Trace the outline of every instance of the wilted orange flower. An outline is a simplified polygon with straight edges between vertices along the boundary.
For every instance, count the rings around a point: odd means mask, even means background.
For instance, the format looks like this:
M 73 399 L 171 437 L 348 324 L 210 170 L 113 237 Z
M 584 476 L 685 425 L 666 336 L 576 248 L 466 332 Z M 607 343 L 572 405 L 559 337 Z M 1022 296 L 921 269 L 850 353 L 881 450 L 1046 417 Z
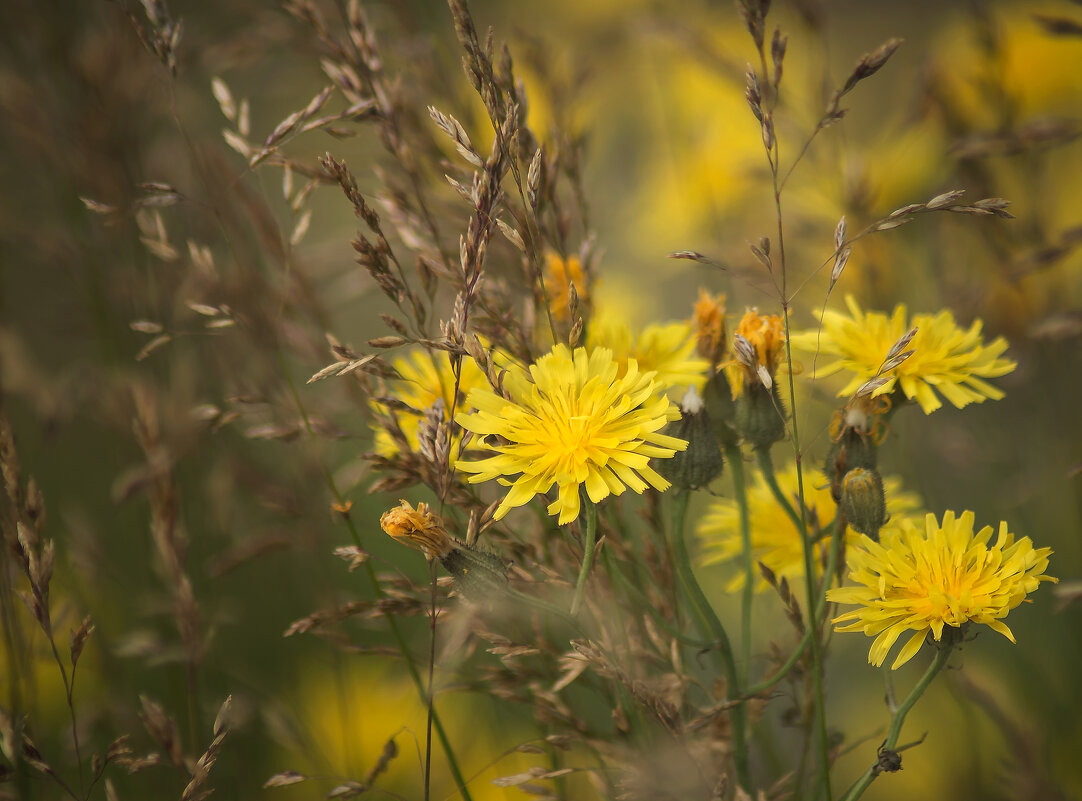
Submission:
M 385 533 L 404 545 L 424 552 L 429 556 L 438 558 L 447 555 L 453 549 L 453 542 L 444 528 L 441 518 L 430 511 L 426 503 L 420 502 L 416 509 L 407 501 L 401 500 L 400 505 L 386 512 L 381 516 L 380 524 Z
M 712 296 L 707 290 L 700 288 L 699 297 L 693 307 L 692 324 L 697 340 L 697 353 L 716 365 L 724 359 L 726 344 L 725 326 L 724 328 L 726 296 L 723 292 Z

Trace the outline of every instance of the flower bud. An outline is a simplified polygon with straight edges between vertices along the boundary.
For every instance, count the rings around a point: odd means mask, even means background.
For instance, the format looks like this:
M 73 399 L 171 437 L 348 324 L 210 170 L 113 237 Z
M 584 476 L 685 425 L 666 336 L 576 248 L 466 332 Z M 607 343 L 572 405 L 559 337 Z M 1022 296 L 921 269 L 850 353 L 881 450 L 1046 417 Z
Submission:
M 783 439 L 785 434 L 785 422 L 783 418 L 783 407 L 775 384 L 769 388 L 762 383 L 749 383 L 745 385 L 743 393 L 736 399 L 736 427 L 746 442 L 759 449 L 768 448 L 773 444 Z
M 687 449 L 657 463 L 658 472 L 678 488 L 693 489 L 705 486 L 722 474 L 723 460 L 717 437 L 714 432 L 710 417 L 698 392 L 692 386 L 681 401 L 681 419 L 668 425 L 665 433 L 688 441 Z
M 841 483 L 841 509 L 852 529 L 876 539 L 886 519 L 886 501 L 881 477 L 876 469 L 858 467 L 847 472 Z
M 449 552 L 440 558 L 441 565 L 454 577 L 457 588 L 470 600 L 483 600 L 499 593 L 506 589 L 508 583 L 507 574 L 507 566 L 503 559 L 496 554 L 468 546 L 456 544 Z

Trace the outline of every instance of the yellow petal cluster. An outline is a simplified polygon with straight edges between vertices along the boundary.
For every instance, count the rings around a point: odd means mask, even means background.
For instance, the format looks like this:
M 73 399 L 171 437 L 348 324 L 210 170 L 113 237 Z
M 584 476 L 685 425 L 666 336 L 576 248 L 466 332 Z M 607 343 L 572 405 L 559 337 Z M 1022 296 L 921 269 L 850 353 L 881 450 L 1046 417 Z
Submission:
M 760 471 L 754 483 L 748 489 L 749 522 L 753 560 L 765 564 L 780 580 L 783 576 L 791 583 L 804 581 L 803 541 L 800 531 L 778 503 Z M 697 528 L 697 536 L 703 549 L 703 564 L 730 563 L 741 558 L 743 551 L 739 512 L 735 499 L 717 498 L 710 503 Z M 837 510 L 828 486 L 818 472 L 803 470 L 804 499 L 812 518 L 827 526 L 834 517 Z M 920 501 L 914 494 L 901 491 L 901 480 L 895 477 L 887 477 L 884 481 L 888 514 L 894 522 L 920 509 Z M 797 471 L 795 461 L 775 474 L 782 493 L 791 500 L 797 497 Z M 725 586 L 726 592 L 738 592 L 744 585 L 744 574 L 738 570 Z M 816 564 L 821 565 L 828 540 L 816 545 Z M 850 530 L 846 540 L 851 544 L 856 544 L 858 535 Z M 763 591 L 770 586 L 764 581 L 758 581 L 756 591 Z
M 904 520 L 899 528 L 882 531 L 879 543 L 863 535 L 858 546 L 849 550 L 847 557 L 853 586 L 828 590 L 827 597 L 830 602 L 859 605 L 857 609 L 833 619 L 837 631 L 862 631 L 874 639 L 869 652 L 869 663 L 880 666 L 902 633 L 912 632 L 891 667 L 896 669 L 914 657 L 929 632 L 939 642 L 945 626 L 960 627 L 970 622 L 985 624 L 1014 642 L 1014 636 L 1002 619 L 1044 581 L 1058 581 L 1045 573 L 1051 548 L 1035 549 L 1028 536 L 1017 540 L 1002 521 L 994 544 L 988 545 L 994 530 L 990 525 L 974 532 L 974 514 L 968 510 L 959 517 L 948 510 L 940 523 L 929 513 L 922 527 Z
M 612 350 L 615 358 L 620 365 L 619 376 L 624 376 L 630 362 L 634 361 L 641 372 L 655 372 L 654 379 L 661 391 L 679 388 L 678 398 L 688 386 L 702 390 L 710 362 L 696 356 L 697 338 L 691 325 L 687 321 L 648 325 L 636 334 L 624 320 L 610 315 L 599 315 L 589 326 L 586 339 L 587 347 L 594 348 L 602 347 Z
M 450 419 L 455 382 L 450 355 L 445 352 L 429 352 L 417 350 L 407 356 L 394 359 L 393 366 L 401 378 L 390 382 L 388 393 L 414 411 L 394 411 L 373 400 L 372 407 L 383 416 L 394 414 L 411 448 L 415 453 L 419 448 L 418 431 L 424 412 L 432 408 L 438 403 L 442 405 L 442 419 L 448 423 Z M 472 389 L 489 385 L 486 376 L 471 358 L 462 358 L 461 379 L 459 385 L 460 398 L 464 398 Z M 375 451 L 383 456 L 393 456 L 398 450 L 390 435 L 381 428 L 376 428 Z M 450 459 L 452 465 L 458 456 L 459 442 L 457 436 L 452 444 Z
M 620 495 L 628 488 L 640 493 L 650 486 L 663 491 L 671 485 L 647 464 L 651 458 L 669 458 L 688 447 L 686 441 L 659 433 L 668 422 L 679 418 L 679 410 L 661 393 L 653 372 L 642 372 L 633 358 L 622 368 L 608 348 L 570 349 L 561 343 L 525 371 L 509 370 L 505 379 L 506 399 L 486 388 L 472 390 L 465 406 L 473 411 L 457 415 L 456 421 L 464 428 L 483 438 L 481 443 L 495 455 L 477 460 L 459 459 L 455 469 L 471 474 L 470 483 L 499 479 L 510 488 L 494 515 L 496 519 L 556 486 L 558 494 L 548 507 L 548 513 L 558 515 L 561 526 L 578 518 L 581 487 L 595 504 L 611 494 Z
M 1012 371 L 1017 363 L 1001 357 L 1008 347 L 1002 336 L 985 345 L 981 336 L 982 322 L 976 319 L 968 329 L 961 329 L 948 309 L 934 315 L 918 314 L 908 321 L 906 306 L 900 303 L 889 317 L 885 313 L 863 311 L 852 296 L 846 296 L 848 315 L 833 311 L 824 312 L 821 331 L 814 330 L 792 335 L 793 345 L 809 352 L 818 352 L 839 358 L 817 369 L 818 375 L 827 376 L 844 370 L 852 373 L 852 379 L 839 391 L 838 396 L 850 396 L 864 383 L 877 375 L 891 347 L 914 326 L 918 331 L 906 348 L 914 353 L 888 374 L 893 378 L 873 393 L 879 395 L 891 392 L 897 383 L 907 398 L 917 401 L 926 415 L 941 407 L 940 394 L 959 409 L 972 402 L 1003 398 L 1002 391 L 983 380 L 1001 376 Z

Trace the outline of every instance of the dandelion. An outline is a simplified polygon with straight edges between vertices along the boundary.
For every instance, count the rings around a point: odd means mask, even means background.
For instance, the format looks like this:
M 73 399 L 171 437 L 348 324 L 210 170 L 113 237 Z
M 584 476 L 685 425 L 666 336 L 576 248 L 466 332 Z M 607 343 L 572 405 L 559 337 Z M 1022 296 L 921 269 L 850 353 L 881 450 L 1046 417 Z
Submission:
M 432 353 L 418 350 L 407 357 L 396 358 L 392 364 L 402 379 L 392 382 L 391 395 L 411 410 L 396 415 L 397 421 L 413 452 L 420 450 L 419 429 L 425 412 L 438 406 L 440 416 L 444 422 L 450 422 L 455 382 L 450 355 L 445 352 Z M 460 397 L 465 397 L 472 389 L 489 385 L 485 375 L 472 359 L 463 358 L 461 364 Z M 383 428 L 376 428 L 375 451 L 383 456 L 393 456 L 399 451 L 390 435 Z M 372 400 L 372 408 L 379 415 L 387 416 L 393 413 L 386 405 Z M 453 466 L 458 454 L 460 438 L 456 437 L 452 443 L 450 462 Z
M 875 638 L 869 652 L 869 663 L 881 666 L 895 643 L 905 631 L 913 632 L 890 667 L 896 669 L 914 657 L 930 631 L 937 643 L 942 637 L 945 624 L 958 629 L 972 622 L 985 624 L 1014 642 L 1014 636 L 1002 619 L 1044 581 L 1058 581 L 1045 573 L 1051 548 L 1035 549 L 1029 537 L 1016 540 L 1001 521 L 994 546 L 988 546 L 993 530 L 989 525 L 974 533 L 974 514 L 967 510 L 959 517 L 949 510 L 939 524 L 932 513 L 926 516 L 923 528 L 904 520 L 899 528 L 883 531 L 879 543 L 863 535 L 858 546 L 849 551 L 850 578 L 857 584 L 827 591 L 830 602 L 861 606 L 832 620 L 837 631 L 861 631 Z
M 480 460 L 459 460 L 455 469 L 470 473 L 471 484 L 496 479 L 511 487 L 494 514 L 496 519 L 556 486 L 559 496 L 547 507 L 561 525 L 574 521 L 580 513 L 580 487 L 594 504 L 611 494 L 619 495 L 629 488 L 641 494 L 649 485 L 662 492 L 671 485 L 647 464 L 651 458 L 669 458 L 688 447 L 686 441 L 659 433 L 668 421 L 679 419 L 679 409 L 660 393 L 653 372 L 641 372 L 634 358 L 628 361 L 623 377 L 611 350 L 578 348 L 573 352 L 565 345 L 558 345 L 529 368 L 529 377 L 522 371 L 509 371 L 505 381 L 506 399 L 487 389 L 474 389 L 466 401 L 473 411 L 455 417 L 460 426 L 484 438 L 484 445 L 496 454 Z
M 636 335 L 624 320 L 607 315 L 594 319 L 587 332 L 587 347 L 601 347 L 611 349 L 620 367 L 618 377 L 624 375 L 633 359 L 641 372 L 655 372 L 654 379 L 660 391 L 693 387 L 702 391 L 709 365 L 707 361 L 696 356 L 696 336 L 691 326 L 685 322 L 678 322 L 648 325 Z
M 569 256 L 565 259 L 550 251 L 546 256 L 546 264 L 544 276 L 544 284 L 552 315 L 558 320 L 567 321 L 570 316 L 569 302 L 570 298 L 570 288 L 573 283 L 580 302 L 587 302 L 588 290 L 585 276 L 580 259 L 575 256 Z
M 771 569 L 779 579 L 786 578 L 790 583 L 802 581 L 804 577 L 803 537 L 800 531 L 776 500 L 765 478 L 760 472 L 747 493 L 752 553 L 753 559 Z M 703 564 L 729 563 L 740 559 L 743 553 L 738 506 L 732 498 L 717 498 L 707 509 L 697 529 L 697 535 L 704 550 Z M 804 470 L 804 497 L 809 519 L 827 523 L 835 517 L 836 506 L 828 486 L 818 486 L 819 478 Z M 887 512 L 893 521 L 915 514 L 920 507 L 919 497 L 911 493 L 901 491 L 901 481 L 896 477 L 887 477 L 883 481 L 887 502 Z M 777 483 L 786 497 L 795 500 L 797 496 L 797 473 L 795 461 L 776 473 Z M 725 586 L 726 592 L 738 592 L 744 585 L 744 573 L 738 572 Z M 816 565 L 822 564 L 828 542 L 824 540 L 816 545 Z M 855 545 L 858 535 L 850 530 L 846 541 Z M 765 590 L 769 585 L 763 580 L 757 584 L 757 591 Z
M 704 289 L 700 288 L 698 300 L 694 304 L 691 324 L 696 336 L 696 348 L 699 355 L 708 360 L 713 365 L 719 364 L 725 357 L 726 348 L 725 313 L 726 295 L 722 293 L 717 295 L 712 295 Z
M 918 314 L 908 323 L 906 305 L 898 304 L 889 318 L 883 313 L 862 311 L 853 296 L 846 296 L 849 316 L 829 310 L 823 316 L 821 331 L 808 331 L 793 335 L 792 344 L 806 351 L 819 351 L 839 358 L 818 370 L 821 375 L 828 376 L 843 370 L 849 370 L 854 376 L 839 392 L 839 396 L 851 395 L 867 381 L 878 376 L 891 347 L 911 329 L 916 328 L 916 333 L 907 347 L 914 353 L 892 369 L 891 378 L 873 392 L 875 396 L 892 392 L 897 384 L 907 398 L 917 401 L 927 415 L 942 406 L 937 392 L 959 409 L 972 402 L 1003 398 L 1003 392 L 982 379 L 999 377 L 1012 371 L 1017 363 L 1001 357 L 1008 345 L 1001 336 L 985 346 L 981 337 L 982 322 L 976 319 L 965 331 L 957 325 L 951 312 L 946 309 L 934 315 Z

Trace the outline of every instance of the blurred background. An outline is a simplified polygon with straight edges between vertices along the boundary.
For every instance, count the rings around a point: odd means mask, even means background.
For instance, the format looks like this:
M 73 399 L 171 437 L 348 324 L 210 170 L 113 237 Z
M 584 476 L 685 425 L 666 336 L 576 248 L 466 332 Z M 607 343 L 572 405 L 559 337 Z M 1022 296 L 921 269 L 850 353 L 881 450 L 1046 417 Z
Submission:
M 313 187 L 304 212 L 291 205 L 308 178 L 267 165 L 252 170 L 228 139 L 245 126 L 256 144 L 328 84 L 313 30 L 281 7 L 254 0 L 171 2 L 168 12 L 184 26 L 175 44 L 176 77 L 139 38 L 153 27 L 143 6 L 125 2 L 50 4 L 11 0 L 0 35 L 0 396 L 26 477 L 34 476 L 46 506 L 45 534 L 57 543 L 50 604 L 59 642 L 89 613 L 96 626 L 78 666 L 75 699 L 84 758 L 128 731 L 136 754 L 160 749 L 139 721 L 140 695 L 155 700 L 174 720 L 188 752 L 203 753 L 220 703 L 233 695 L 232 727 L 212 774 L 218 797 L 320 798 L 344 779 L 364 779 L 392 735 L 401 750 L 380 785 L 407 798 L 417 797 L 425 713 L 377 615 L 357 614 L 331 633 L 283 633 L 312 612 L 371 597 L 368 586 L 331 552 L 351 542 L 329 474 L 379 568 L 424 577 L 424 561 L 381 536 L 376 521 L 398 496 L 367 494 L 374 479 L 358 456 L 372 447 L 364 397 L 332 382 L 304 385 L 329 360 L 324 333 L 355 343 L 387 332 L 376 314 L 388 309 L 349 247 L 358 223 L 337 186 Z M 1010 522 L 1011 530 L 1055 551 L 1049 572 L 1062 580 L 1011 615 L 1017 646 L 987 631 L 964 649 L 963 670 L 946 673 L 911 716 L 906 732 L 929 740 L 905 756 L 905 770 L 875 783 L 867 798 L 1069 798 L 1082 796 L 1082 723 L 1080 573 L 1082 562 L 1082 199 L 1082 7 L 1073 2 L 816 2 L 776 3 L 768 22 L 790 36 L 777 123 L 783 166 L 791 164 L 858 57 L 894 36 L 906 41 L 884 69 L 845 97 L 846 119 L 820 133 L 785 185 L 783 208 L 795 321 L 810 328 L 824 304 L 834 225 L 845 214 L 851 233 L 903 206 L 952 190 L 1010 200 L 1015 220 L 933 213 L 857 243 L 830 307 L 852 292 L 869 309 L 952 310 L 961 323 L 983 319 L 986 340 L 1004 335 L 1019 368 L 998 382 L 1007 398 L 925 417 L 912 408 L 895 417 L 880 459 L 933 511 L 974 509 L 980 523 Z M 728 293 L 730 314 L 777 305 L 747 244 L 777 231 L 761 134 L 744 101 L 744 71 L 756 52 L 731 2 L 502 2 L 470 2 L 478 27 L 507 42 L 525 86 L 530 126 L 541 141 L 557 127 L 579 145 L 586 207 L 600 257 L 595 303 L 639 323 L 686 318 L 700 286 Z M 363 3 L 391 82 L 417 109 L 432 104 L 460 119 L 484 153 L 493 135 L 464 75 L 448 9 L 435 0 Z M 19 642 L 0 655 L 0 705 L 25 709 L 37 746 L 60 774 L 77 784 L 69 710 L 47 642 L 21 604 L 7 593 L 4 630 Z M 478 799 L 521 797 L 488 782 L 533 764 L 502 753 L 530 736 L 532 720 L 479 694 L 447 693 L 440 704 Z M 831 727 L 868 741 L 837 763 L 835 785 L 843 787 L 862 771 L 881 724 L 882 674 L 865 663 L 863 638 L 840 637 L 829 663 Z M 349 163 L 365 196 L 381 191 L 379 171 L 391 169 L 375 128 L 354 124 L 295 136 L 285 149 L 300 163 L 328 152 Z M 133 775 L 110 773 L 118 798 L 179 796 L 188 776 L 164 764 Z M 820 451 L 837 384 L 814 382 L 800 420 Z M 452 249 L 468 213 L 444 186 L 447 245 Z M 269 776 L 289 769 L 320 779 L 262 791 Z M 726 272 L 666 256 L 688 248 L 730 266 Z M 32 798 L 56 798 L 54 786 L 37 777 L 20 788 Z M 701 574 L 724 605 L 720 569 Z M 154 537 L 171 513 L 172 546 Z M 906 687 L 919 675 L 911 665 L 896 677 Z M 337 5 L 319 6 L 333 32 Z M 195 600 L 185 605 L 176 563 Z M 416 613 L 403 624 L 418 633 L 425 624 Z M 437 765 L 442 799 L 452 788 Z

